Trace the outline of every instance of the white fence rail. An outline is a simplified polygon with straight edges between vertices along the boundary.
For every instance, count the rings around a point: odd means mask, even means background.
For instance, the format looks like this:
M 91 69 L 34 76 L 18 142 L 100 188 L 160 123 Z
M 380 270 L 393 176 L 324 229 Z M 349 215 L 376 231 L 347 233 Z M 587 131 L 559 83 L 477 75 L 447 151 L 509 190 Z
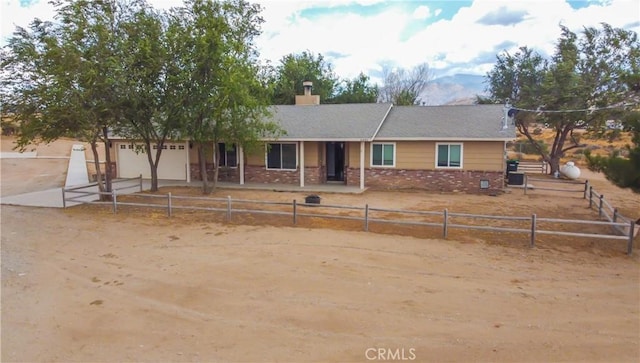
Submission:
M 518 164 L 518 172 L 532 173 L 543 174 L 548 174 L 549 171 L 548 164 L 546 161 L 537 162 L 521 161 Z

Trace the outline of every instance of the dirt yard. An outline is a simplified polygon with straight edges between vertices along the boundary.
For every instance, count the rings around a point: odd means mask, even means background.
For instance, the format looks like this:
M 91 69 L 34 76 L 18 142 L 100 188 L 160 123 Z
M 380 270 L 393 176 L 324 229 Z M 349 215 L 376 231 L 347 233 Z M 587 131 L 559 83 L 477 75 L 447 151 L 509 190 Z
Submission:
M 437 362 L 552 362 L 636 362 L 640 360 L 640 263 L 637 238 L 633 257 L 626 256 L 622 241 L 583 241 L 541 236 L 536 248 L 527 248 L 527 237 L 458 232 L 446 240 L 411 230 L 381 230 L 376 233 L 360 232 L 350 226 L 310 223 L 294 228 L 260 218 L 229 224 L 212 215 L 180 212 L 170 219 L 160 211 L 142 211 L 132 208 L 114 215 L 106 207 L 75 207 L 66 210 L 1 206 L 2 307 L 1 362 L 187 362 L 359 362 L 393 360 Z M 524 196 L 520 190 L 493 197 L 415 192 L 367 192 L 362 195 L 323 194 L 322 204 L 374 205 L 384 207 L 518 215 L 534 213 L 550 217 L 595 216 L 580 197 L 535 192 Z M 1 196 L 62 186 L 66 164 L 59 159 L 1 159 Z M 600 176 L 582 170 L 591 183 L 628 217 L 640 212 L 640 196 L 612 186 Z M 220 190 L 217 195 L 272 200 L 304 199 L 301 193 Z M 74 140 L 38 147 L 39 156 L 67 156 Z M 11 138 L 2 137 L 2 151 L 10 151 Z

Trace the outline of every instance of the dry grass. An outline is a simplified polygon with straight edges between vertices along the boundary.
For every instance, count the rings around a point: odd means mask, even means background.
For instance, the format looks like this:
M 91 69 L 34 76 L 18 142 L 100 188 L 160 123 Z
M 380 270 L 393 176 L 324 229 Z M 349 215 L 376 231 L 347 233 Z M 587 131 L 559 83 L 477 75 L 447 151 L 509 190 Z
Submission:
M 583 153 L 586 150 L 590 150 L 592 155 L 598 155 L 607 156 L 616 151 L 624 151 L 627 145 L 633 144 L 631 140 L 632 136 L 630 132 L 621 132 L 615 137 L 604 137 L 588 133 L 584 130 L 579 129 L 574 131 L 575 134 L 580 136 L 580 142 L 587 146 L 569 150 L 561 160 L 561 163 L 572 161 L 581 166 L 586 166 L 586 159 Z M 540 140 L 550 147 L 554 144 L 555 133 L 553 129 L 543 129 L 540 134 L 534 136 L 536 140 Z M 539 155 L 519 153 L 513 150 L 509 152 L 509 157 L 516 157 L 521 160 L 530 161 L 536 161 L 541 159 Z M 526 140 L 525 136 L 518 133 L 517 140 Z

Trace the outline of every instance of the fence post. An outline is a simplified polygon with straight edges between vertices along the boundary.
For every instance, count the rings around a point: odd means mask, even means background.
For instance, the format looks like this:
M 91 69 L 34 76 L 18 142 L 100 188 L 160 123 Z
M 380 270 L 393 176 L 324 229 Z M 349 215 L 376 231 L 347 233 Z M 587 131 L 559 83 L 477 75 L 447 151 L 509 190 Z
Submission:
M 116 190 L 114 189 L 112 189 L 112 194 L 113 210 L 114 215 L 117 211 L 117 197 Z
M 293 224 L 296 225 L 297 223 L 297 202 L 295 198 L 293 201 Z
M 143 188 L 142 178 L 142 174 L 140 174 L 139 177 L 139 191 L 142 192 Z
M 593 208 L 592 207 L 593 193 L 593 187 L 591 186 L 589 186 L 589 209 Z
M 448 235 L 448 209 L 445 208 L 444 211 L 443 216 L 444 214 L 443 229 L 443 238 L 446 239 L 447 239 Z
M 368 232 L 369 230 L 369 217 L 368 219 L 369 211 L 369 206 L 367 203 L 365 206 L 364 227 L 364 230 Z
M 627 254 L 630 255 L 632 254 L 633 244 L 634 235 L 635 229 L 635 221 L 631 220 L 629 223 L 629 231 L 627 249 Z
M 531 228 L 530 247 L 532 248 L 535 246 L 536 226 L 537 217 L 536 214 L 532 214 L 531 223 Z
M 603 201 L 604 196 L 602 193 L 599 198 L 599 205 L 598 209 L 599 213 L 599 218 L 602 218 Z
M 227 199 L 227 221 L 230 221 L 231 219 L 231 196 L 228 196 Z
M 528 177 L 525 172 L 524 179 L 524 195 L 528 194 L 527 193 L 528 179 Z
M 585 183 L 583 199 L 586 199 L 587 198 L 587 194 L 589 186 L 589 181 L 587 180 L 586 179 Z
M 168 202 L 167 207 L 168 205 L 168 211 L 167 209 L 168 215 L 168 217 L 171 217 L 172 215 L 172 195 L 170 191 L 167 195 Z
M 618 209 L 616 208 L 614 208 L 613 213 L 612 221 L 613 223 L 617 222 Z
M 62 199 L 63 209 L 66 208 L 65 192 L 65 188 L 63 188 L 65 187 L 61 188 L 62 192 Z

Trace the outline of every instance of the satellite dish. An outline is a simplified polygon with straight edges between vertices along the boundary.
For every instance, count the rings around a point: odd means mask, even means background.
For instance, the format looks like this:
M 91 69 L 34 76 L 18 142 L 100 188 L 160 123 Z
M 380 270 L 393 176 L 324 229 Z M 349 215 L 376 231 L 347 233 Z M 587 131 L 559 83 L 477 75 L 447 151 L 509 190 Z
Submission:
M 514 117 L 518 112 L 518 110 L 516 109 L 512 108 L 510 109 L 509 109 L 508 113 L 507 113 L 509 117 Z

